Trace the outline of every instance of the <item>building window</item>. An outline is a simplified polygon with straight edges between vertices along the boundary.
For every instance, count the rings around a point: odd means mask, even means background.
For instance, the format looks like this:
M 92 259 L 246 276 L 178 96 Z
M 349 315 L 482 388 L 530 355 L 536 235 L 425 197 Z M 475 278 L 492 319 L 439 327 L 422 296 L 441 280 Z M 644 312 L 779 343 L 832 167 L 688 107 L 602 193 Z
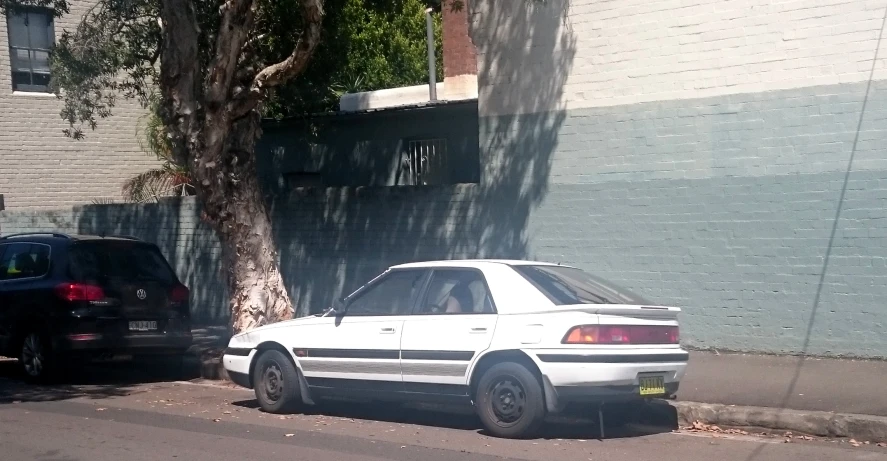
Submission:
M 46 10 L 28 10 L 18 13 L 10 13 L 7 17 L 7 22 L 9 37 L 13 90 L 28 92 L 49 92 L 50 73 L 49 64 L 49 54 L 54 41 L 54 26 L 52 14 Z
M 449 170 L 446 139 L 438 139 L 410 140 L 407 144 L 406 158 L 403 166 L 406 173 L 406 179 L 410 185 L 441 185 L 449 182 Z

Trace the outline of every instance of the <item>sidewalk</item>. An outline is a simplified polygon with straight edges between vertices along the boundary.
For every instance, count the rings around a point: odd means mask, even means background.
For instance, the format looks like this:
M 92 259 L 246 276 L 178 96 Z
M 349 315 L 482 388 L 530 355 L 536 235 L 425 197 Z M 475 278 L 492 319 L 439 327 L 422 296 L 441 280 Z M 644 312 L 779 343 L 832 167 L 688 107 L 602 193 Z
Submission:
M 822 411 L 887 416 L 887 395 L 884 391 L 884 383 L 887 378 L 887 362 L 862 360 L 825 359 L 737 354 L 718 354 L 707 352 L 692 352 L 686 375 L 677 394 L 677 400 L 685 401 L 799 410 Z

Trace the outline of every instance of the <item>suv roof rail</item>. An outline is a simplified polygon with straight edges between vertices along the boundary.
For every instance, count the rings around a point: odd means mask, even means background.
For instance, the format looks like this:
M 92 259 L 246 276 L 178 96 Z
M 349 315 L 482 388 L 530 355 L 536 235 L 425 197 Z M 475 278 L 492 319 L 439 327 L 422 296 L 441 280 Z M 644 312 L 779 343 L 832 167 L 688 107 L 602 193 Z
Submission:
M 62 233 L 54 232 L 26 232 L 22 233 L 18 233 L 0 236 L 0 240 L 18 237 L 35 236 L 50 236 L 58 238 L 73 239 L 70 235 Z
M 134 236 L 129 235 L 113 234 L 108 234 L 100 233 L 98 236 L 102 238 L 113 238 L 130 240 L 137 241 L 141 241 L 143 240 L 139 238 Z

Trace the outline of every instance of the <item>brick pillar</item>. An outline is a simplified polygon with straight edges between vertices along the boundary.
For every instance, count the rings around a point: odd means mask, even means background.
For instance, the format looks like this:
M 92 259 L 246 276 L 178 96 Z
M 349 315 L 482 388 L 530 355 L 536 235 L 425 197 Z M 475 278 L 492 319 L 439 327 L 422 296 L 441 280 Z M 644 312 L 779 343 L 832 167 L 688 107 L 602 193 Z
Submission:
M 442 99 L 461 99 L 476 98 L 478 94 L 477 79 L 477 64 L 476 49 L 469 35 L 468 18 L 469 0 L 463 0 L 462 8 L 456 12 L 451 9 L 451 0 L 444 3 L 442 7 L 442 36 L 444 79 L 444 87 Z

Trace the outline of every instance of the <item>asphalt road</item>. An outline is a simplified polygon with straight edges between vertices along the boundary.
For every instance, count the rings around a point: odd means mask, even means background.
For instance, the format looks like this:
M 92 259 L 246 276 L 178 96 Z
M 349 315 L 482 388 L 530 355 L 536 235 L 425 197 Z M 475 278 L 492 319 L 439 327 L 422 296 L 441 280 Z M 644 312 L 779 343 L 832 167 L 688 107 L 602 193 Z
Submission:
M 475 460 L 626 460 L 685 461 L 689 460 L 754 461 L 887 460 L 887 450 L 873 445 L 854 447 L 844 441 L 794 441 L 786 444 L 782 437 L 734 436 L 672 432 L 668 424 L 650 426 L 637 423 L 608 429 L 608 438 L 596 441 L 597 428 L 587 421 L 550 423 L 543 438 L 523 441 L 504 440 L 485 436 L 473 415 L 449 411 L 346 405 L 329 405 L 305 414 L 282 416 L 266 414 L 257 409 L 251 392 L 239 389 L 171 382 L 137 382 L 84 375 L 74 379 L 75 384 L 40 387 L 27 386 L 10 377 L 4 377 L 0 366 L 0 459 L 7 461 L 203 460 L 297 459 L 301 461 L 334 461 L 407 460 L 438 461 Z M 123 370 L 118 375 L 139 375 Z

